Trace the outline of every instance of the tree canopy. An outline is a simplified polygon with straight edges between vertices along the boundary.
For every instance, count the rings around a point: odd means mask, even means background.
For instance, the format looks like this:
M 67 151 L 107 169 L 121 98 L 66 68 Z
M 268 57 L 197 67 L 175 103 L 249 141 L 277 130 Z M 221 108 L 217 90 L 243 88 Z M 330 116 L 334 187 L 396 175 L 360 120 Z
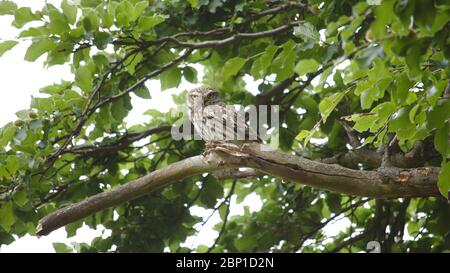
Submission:
M 75 81 L 61 81 L 39 89 L 39 95 L 33 97 L 29 108 L 17 112 L 17 119 L 0 128 L 0 245 L 14 242 L 14 235 L 36 234 L 39 219 L 94 196 L 105 196 L 111 206 L 65 225 L 68 236 L 73 236 L 84 223 L 93 228 L 100 224 L 113 232 L 108 238 L 95 238 L 91 244 L 76 244 L 78 252 L 267 252 L 365 252 L 368 241 L 378 241 L 385 252 L 450 252 L 450 207 L 448 203 L 450 184 L 450 81 L 450 4 L 444 0 L 310 0 L 306 1 L 220 0 L 82 0 L 77 3 L 65 0 L 58 7 L 48 3 L 36 11 L 2 0 L 0 4 L 0 15 L 10 17 L 14 27 L 21 30 L 17 39 L 0 40 L 0 57 L 23 40 L 32 41 L 23 59 L 32 62 L 44 59 L 44 66 L 69 65 Z M 157 111 L 149 103 L 146 123 L 130 126 L 123 121 L 132 109 L 131 95 L 150 100 L 152 92 L 145 83 L 149 80 L 160 80 L 161 91 L 178 87 L 182 81 L 207 85 L 219 90 L 227 103 L 246 105 L 279 105 L 281 123 L 276 152 L 272 155 L 261 153 L 242 164 L 266 172 L 237 175 L 221 180 L 199 173 L 212 171 L 214 167 L 198 161 L 204 149 L 203 141 L 171 139 L 170 128 L 181 116 Z M 190 208 L 195 206 L 210 209 L 222 218 L 215 228 L 219 233 L 213 245 L 190 248 L 183 245 L 187 237 L 197 235 L 196 226 L 207 220 L 191 214 Z M 138 198 L 111 199 L 110 191 L 166 175 L 179 171 L 165 180 L 175 180 Z M 257 193 L 263 204 L 260 211 L 252 212 L 246 207 L 243 215 L 229 215 L 231 196 L 241 203 L 249 193 Z M 324 230 L 341 218 L 351 222 L 345 230 L 330 237 Z M 247 92 L 245 78 L 258 83 L 258 94 Z M 185 92 L 173 96 L 175 104 L 184 105 Z M 73 251 L 71 246 L 55 244 L 56 251 Z M 197 77 L 200 68 L 205 76 Z M 193 168 L 183 169 L 188 162 Z

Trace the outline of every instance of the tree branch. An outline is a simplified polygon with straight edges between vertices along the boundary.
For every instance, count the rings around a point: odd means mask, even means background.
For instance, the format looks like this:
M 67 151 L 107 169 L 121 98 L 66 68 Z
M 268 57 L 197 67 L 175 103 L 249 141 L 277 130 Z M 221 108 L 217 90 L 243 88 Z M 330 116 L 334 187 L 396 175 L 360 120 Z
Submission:
M 138 141 L 147 137 L 153 134 L 157 134 L 164 131 L 170 131 L 171 127 L 170 125 L 161 125 L 141 132 L 131 133 L 126 133 L 118 139 L 112 142 L 104 144 L 105 143 L 98 143 L 91 145 L 81 145 L 73 146 L 72 148 L 64 150 L 62 154 L 69 153 L 99 156 L 104 153 L 113 152 L 123 149 L 127 147 L 134 142 Z
M 184 178 L 203 173 L 225 169 L 244 167 L 250 167 L 270 175 L 276 176 L 320 189 L 352 195 L 375 198 L 394 198 L 419 196 L 423 197 L 432 196 L 439 196 L 437 185 L 438 168 L 427 167 L 411 169 L 401 169 L 393 167 L 387 168 L 381 168 L 375 171 L 352 170 L 341 166 L 321 163 L 284 153 L 262 144 L 253 143 L 245 144 L 239 152 L 222 149 L 209 150 L 205 154 L 188 158 L 155 171 L 143 177 L 125 184 L 112 190 L 92 196 L 80 202 L 58 210 L 40 220 L 37 229 L 37 235 L 45 235 L 58 228 L 106 208 L 111 207 L 147 194 Z
M 374 171 L 353 170 L 338 165 L 322 163 L 295 156 L 278 151 L 270 150 L 257 144 L 247 144 L 243 146 L 243 151 L 251 155 L 249 160 L 247 166 L 257 169 L 269 174 L 280 177 L 306 185 L 317 188 L 352 195 L 375 198 L 392 198 L 422 196 L 440 196 L 437 186 L 437 178 L 440 168 L 434 167 L 427 167 L 404 169 L 394 167 L 388 168 L 380 168 Z
M 441 161 L 439 153 L 435 150 L 433 142 L 428 140 L 417 141 L 409 152 L 405 153 L 401 151 L 397 151 L 389 155 L 389 160 L 395 167 L 406 168 L 419 167 L 425 165 L 434 165 Z M 329 164 L 338 164 L 350 168 L 358 168 L 358 164 L 361 163 L 370 169 L 374 169 L 381 166 L 384 148 L 377 151 L 364 147 L 350 150 L 346 152 L 340 153 L 328 158 L 321 159 L 321 162 Z

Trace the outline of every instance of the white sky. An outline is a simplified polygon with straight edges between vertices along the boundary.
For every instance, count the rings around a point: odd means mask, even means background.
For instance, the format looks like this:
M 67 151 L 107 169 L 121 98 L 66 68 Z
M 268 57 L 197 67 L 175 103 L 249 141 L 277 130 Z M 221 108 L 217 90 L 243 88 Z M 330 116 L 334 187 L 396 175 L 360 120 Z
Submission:
M 53 66 L 47 69 L 43 65 L 44 55 L 35 62 L 24 61 L 23 57 L 30 41 L 22 40 L 13 49 L 5 53 L 0 59 L 0 90 L 1 94 L 0 105 L 0 127 L 16 119 L 15 112 L 29 107 L 31 95 L 38 96 L 41 87 L 63 80 L 74 80 L 68 66 Z M 84 225 L 74 237 L 68 238 L 63 227 L 47 236 L 39 237 L 27 235 L 6 246 L 0 247 L 0 252 L 54 252 L 52 242 L 62 242 L 68 244 L 72 242 L 82 243 L 80 242 L 90 243 L 93 238 L 102 235 L 106 237 L 110 232 L 99 225 L 95 231 Z M 183 81 L 179 88 L 161 92 L 159 82 L 154 80 L 146 83 L 153 99 L 145 100 L 133 96 L 133 108 L 126 120 L 130 125 L 143 122 L 149 117 L 143 116 L 144 111 L 151 108 L 166 112 L 174 105 L 171 95 L 195 86 Z M 184 244 L 189 247 L 201 244 L 212 245 L 218 233 L 211 228 L 221 220 L 217 212 L 201 230 L 197 235 L 190 238 Z M 257 211 L 262 207 L 262 202 L 256 194 L 252 193 L 246 198 L 242 204 L 237 205 L 233 196 L 230 215 L 242 215 L 244 205 L 248 205 L 251 211 Z M 13 19 L 12 16 L 0 16 L 0 41 L 14 39 L 18 33 L 16 29 L 10 26 Z M 34 9 L 40 9 L 45 2 L 42 0 L 15 0 L 19 6 L 28 6 Z M 254 82 L 250 76 L 243 77 L 247 82 L 247 89 L 253 93 L 257 92 L 258 83 Z M 340 221 L 329 229 L 329 235 L 336 234 L 349 223 Z M 195 207 L 190 210 L 195 215 L 206 217 L 210 215 L 211 210 Z M 59 6 L 60 0 L 48 0 L 56 6 Z

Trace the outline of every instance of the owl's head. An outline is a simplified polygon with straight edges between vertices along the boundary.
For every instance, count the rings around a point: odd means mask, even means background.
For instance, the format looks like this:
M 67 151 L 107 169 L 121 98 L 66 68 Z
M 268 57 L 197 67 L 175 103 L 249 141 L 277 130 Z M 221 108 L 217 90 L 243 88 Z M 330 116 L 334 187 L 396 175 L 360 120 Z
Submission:
M 187 104 L 187 105 L 191 110 L 194 106 L 197 107 L 206 107 L 206 106 L 218 104 L 223 102 L 219 92 L 209 87 L 203 86 L 188 91 L 186 100 Z

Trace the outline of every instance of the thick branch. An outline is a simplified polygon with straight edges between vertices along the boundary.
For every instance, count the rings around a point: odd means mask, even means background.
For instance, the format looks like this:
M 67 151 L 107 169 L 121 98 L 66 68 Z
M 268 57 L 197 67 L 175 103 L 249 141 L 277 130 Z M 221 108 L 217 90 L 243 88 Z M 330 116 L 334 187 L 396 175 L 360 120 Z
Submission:
M 87 216 L 91 214 L 106 208 L 118 205 L 122 203 L 139 197 L 154 191 L 160 188 L 171 184 L 187 177 L 211 171 L 217 169 L 220 161 L 215 154 L 211 154 L 206 157 L 200 156 L 196 156 L 179 161 L 164 168 L 155 171 L 145 176 L 116 188 L 90 197 L 84 200 L 61 209 L 41 219 L 38 225 L 36 234 L 41 235 L 45 235 L 58 228 Z M 220 168 L 225 168 L 227 165 L 221 165 Z
M 440 169 L 435 167 L 427 167 L 407 169 L 395 168 L 380 168 L 374 171 L 355 170 L 332 164 L 326 164 L 306 159 L 281 152 L 265 149 L 261 149 L 261 145 L 255 144 L 251 144 L 243 146 L 243 151 L 251 155 L 251 157 L 248 161 L 248 166 L 262 171 L 266 173 L 293 181 L 316 188 L 352 195 L 375 198 L 394 198 L 420 196 L 422 197 L 431 196 L 439 196 L 439 192 L 437 186 L 437 177 Z
M 376 198 L 393 198 L 419 196 L 440 196 L 437 187 L 437 176 L 440 168 L 420 168 L 412 169 L 382 168 L 375 171 L 363 171 L 350 169 L 336 165 L 331 165 L 305 159 L 281 152 L 272 150 L 265 145 L 253 143 L 244 145 L 240 152 L 232 151 L 216 150 L 207 152 L 205 156 L 195 156 L 175 163 L 112 190 L 92 196 L 80 202 L 61 209 L 41 219 L 37 228 L 37 235 L 45 235 L 58 228 L 106 208 L 114 206 L 149 193 L 187 177 L 220 169 L 243 167 L 250 167 L 268 174 L 317 188 L 346 194 Z

